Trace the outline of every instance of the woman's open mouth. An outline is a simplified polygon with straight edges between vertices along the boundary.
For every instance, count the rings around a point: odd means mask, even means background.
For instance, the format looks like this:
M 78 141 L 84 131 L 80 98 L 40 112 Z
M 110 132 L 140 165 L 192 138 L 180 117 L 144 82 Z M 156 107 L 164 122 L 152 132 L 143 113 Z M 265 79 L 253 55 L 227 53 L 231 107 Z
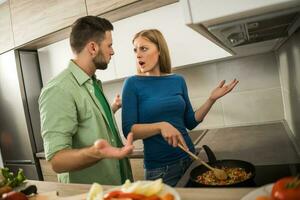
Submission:
M 138 62 L 141 67 L 143 67 L 145 64 L 145 62 L 141 61 Z

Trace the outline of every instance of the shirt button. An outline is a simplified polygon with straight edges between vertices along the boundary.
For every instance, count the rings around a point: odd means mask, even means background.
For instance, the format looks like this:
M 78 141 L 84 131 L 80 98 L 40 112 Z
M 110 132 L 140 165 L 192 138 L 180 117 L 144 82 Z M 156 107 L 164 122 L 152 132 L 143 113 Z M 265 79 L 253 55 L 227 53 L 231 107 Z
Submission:
M 93 93 L 93 90 L 90 90 L 90 93 Z
M 111 141 L 114 142 L 113 138 Z

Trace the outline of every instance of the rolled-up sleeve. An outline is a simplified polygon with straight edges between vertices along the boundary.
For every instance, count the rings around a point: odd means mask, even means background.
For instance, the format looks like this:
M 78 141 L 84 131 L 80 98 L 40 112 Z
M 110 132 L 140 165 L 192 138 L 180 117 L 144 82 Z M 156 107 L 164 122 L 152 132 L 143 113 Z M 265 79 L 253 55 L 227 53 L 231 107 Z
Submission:
M 134 124 L 138 123 L 138 98 L 136 92 L 134 81 L 134 80 L 130 79 L 130 78 L 125 81 L 122 94 L 122 128 L 124 136 L 127 138 L 127 136 L 131 130 L 131 128 Z
M 41 94 L 39 100 L 39 105 L 41 120 L 41 132 L 44 144 L 45 156 L 47 160 L 51 160 L 54 155 L 60 150 L 64 149 L 68 149 L 72 147 L 72 136 L 76 133 L 77 127 L 77 119 L 75 102 L 70 94 L 62 89 L 56 86 L 44 89 Z

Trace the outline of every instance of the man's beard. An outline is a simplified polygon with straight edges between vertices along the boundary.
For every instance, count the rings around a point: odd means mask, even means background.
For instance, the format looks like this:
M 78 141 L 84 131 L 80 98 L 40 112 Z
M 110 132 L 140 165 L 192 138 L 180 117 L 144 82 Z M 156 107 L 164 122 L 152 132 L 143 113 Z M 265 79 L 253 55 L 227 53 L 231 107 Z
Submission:
M 103 54 L 100 50 L 98 54 L 93 60 L 93 62 L 97 70 L 98 69 L 103 70 L 107 69 L 108 63 L 106 63 L 106 60 L 105 62 Z

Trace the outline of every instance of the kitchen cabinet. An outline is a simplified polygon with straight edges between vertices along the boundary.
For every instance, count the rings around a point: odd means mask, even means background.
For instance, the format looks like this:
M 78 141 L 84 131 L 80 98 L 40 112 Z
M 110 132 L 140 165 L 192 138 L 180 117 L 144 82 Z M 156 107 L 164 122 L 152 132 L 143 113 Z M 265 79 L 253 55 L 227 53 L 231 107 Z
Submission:
M 49 162 L 44 159 L 39 159 L 40 164 L 41 168 L 44 181 L 54 182 L 58 182 L 57 175 L 53 170 L 51 166 L 50 162 Z
M 207 39 L 186 26 L 184 22 L 184 17 L 179 3 L 175 3 L 162 7 L 118 21 L 114 23 L 114 44 L 115 54 L 116 78 L 122 78 L 136 74 L 135 56 L 133 52 L 133 48 L 132 41 L 134 34 L 144 29 L 157 29 L 161 31 L 165 37 L 169 47 L 172 64 L 172 67 L 184 66 L 230 56 L 230 54 Z
M 181 0 L 182 4 L 185 8 L 190 10 L 187 13 L 186 18 L 188 21 L 192 21 L 194 23 L 204 23 L 204 24 L 208 23 L 213 24 L 211 23 L 217 24 L 226 21 L 230 21 L 238 19 L 241 19 L 245 17 L 258 15 L 264 13 L 277 10 L 281 10 L 295 6 L 299 5 L 299 0 L 245 0 L 241 1 L 237 0 L 227 0 L 225 4 L 220 4 L 218 0 Z
M 141 0 L 109 0 L 111 1 L 103 0 L 86 0 L 86 4 L 88 15 L 98 15 L 114 10 L 126 5 L 139 1 Z
M 0 44 L 0 53 L 11 49 L 14 47 L 13 34 L 11 24 L 11 20 L 9 6 L 9 1 L 4 1 L 2 4 L 0 3 Z
M 44 1 L 36 0 L 28 0 L 24 1 L 16 0 L 10 0 L 10 5 L 12 20 L 13 31 L 15 42 L 15 46 L 18 46 L 36 39 L 69 26 L 78 18 L 86 15 L 86 8 L 84 0 L 67 0 L 63 1 L 53 0 Z
M 143 168 L 144 163 L 144 159 L 140 158 L 130 158 L 130 162 L 132 170 L 133 176 L 134 181 L 140 180 L 144 180 L 145 179 L 144 176 L 144 166 Z

